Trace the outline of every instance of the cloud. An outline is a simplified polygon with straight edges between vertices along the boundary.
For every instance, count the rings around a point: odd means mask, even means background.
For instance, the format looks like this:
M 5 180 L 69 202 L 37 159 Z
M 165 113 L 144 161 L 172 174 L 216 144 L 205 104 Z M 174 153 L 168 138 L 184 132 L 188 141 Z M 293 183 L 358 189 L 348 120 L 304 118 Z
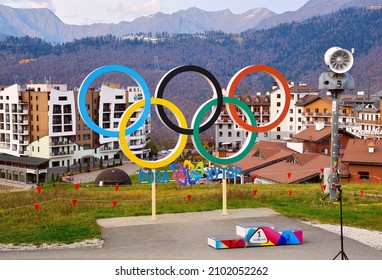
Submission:
M 55 12 L 55 10 L 52 0 L 3 0 L 5 1 L 0 1 L 2 4 L 11 6 L 17 8 L 47 8 Z
M 128 1 L 129 3 L 119 0 L 112 0 L 108 5 L 107 12 L 111 14 L 116 14 L 120 17 L 129 18 L 129 19 L 144 15 L 148 15 L 156 13 L 162 10 L 163 6 L 159 0 L 134 1 Z

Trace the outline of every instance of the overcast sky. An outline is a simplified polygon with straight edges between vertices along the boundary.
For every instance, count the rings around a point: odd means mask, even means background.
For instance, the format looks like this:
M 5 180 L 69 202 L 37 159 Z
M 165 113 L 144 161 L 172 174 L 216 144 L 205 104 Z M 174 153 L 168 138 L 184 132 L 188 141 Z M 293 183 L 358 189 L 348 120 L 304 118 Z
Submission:
M 242 13 L 254 8 L 261 7 L 265 7 L 277 13 L 282 13 L 286 11 L 294 11 L 304 5 L 309 0 L 0 0 L 0 4 L 18 8 L 49 8 L 64 22 L 70 24 L 112 23 L 118 23 L 123 20 L 130 21 L 140 16 L 145 16 L 159 12 L 171 13 L 192 7 L 196 7 L 208 11 L 214 11 L 221 10 L 228 8 L 235 13 Z

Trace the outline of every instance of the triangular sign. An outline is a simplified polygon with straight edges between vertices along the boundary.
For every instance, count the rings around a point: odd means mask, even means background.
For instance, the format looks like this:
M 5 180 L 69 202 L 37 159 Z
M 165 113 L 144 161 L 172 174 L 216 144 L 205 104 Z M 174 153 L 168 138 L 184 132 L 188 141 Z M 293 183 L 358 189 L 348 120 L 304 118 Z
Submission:
M 248 242 L 252 244 L 263 244 L 268 242 L 268 238 L 266 234 L 262 228 L 258 228 L 249 239 Z

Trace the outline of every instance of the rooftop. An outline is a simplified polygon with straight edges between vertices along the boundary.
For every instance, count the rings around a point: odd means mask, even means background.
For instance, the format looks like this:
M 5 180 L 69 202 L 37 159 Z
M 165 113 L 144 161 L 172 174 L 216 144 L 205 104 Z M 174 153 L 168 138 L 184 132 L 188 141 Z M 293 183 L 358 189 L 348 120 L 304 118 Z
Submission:
M 341 162 L 349 162 L 363 164 L 382 165 L 382 140 L 366 139 L 353 139 L 348 142 L 346 147 L 344 151 L 344 155 Z M 370 144 L 375 146 L 374 153 L 369 153 Z
M 302 183 L 312 178 L 319 176 L 321 172 L 321 168 L 326 168 L 330 166 L 330 157 L 325 155 L 317 154 L 297 154 L 295 153 L 288 159 L 260 169 L 255 171 L 250 175 L 256 174 L 258 178 L 262 178 L 276 183 Z M 290 179 L 288 174 L 290 171 Z
M 0 164 L 3 163 L 9 163 L 23 165 L 38 166 L 47 164 L 49 161 L 49 159 L 34 157 L 18 157 L 11 155 L 3 153 L 1 153 L 0 156 Z
M 287 148 L 285 143 L 264 141 L 260 141 L 259 143 L 255 145 L 250 153 L 240 161 L 234 165 L 241 167 L 244 173 L 256 170 L 283 160 L 291 156 L 293 153 L 292 149 Z

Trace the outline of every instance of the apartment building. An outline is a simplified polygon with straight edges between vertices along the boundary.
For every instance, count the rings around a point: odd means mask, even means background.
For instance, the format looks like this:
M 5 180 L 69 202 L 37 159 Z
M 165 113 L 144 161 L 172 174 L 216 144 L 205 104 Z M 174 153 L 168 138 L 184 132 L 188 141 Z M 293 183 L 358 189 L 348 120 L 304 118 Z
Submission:
M 227 150 L 239 148 L 248 136 L 248 132 L 244 130 L 239 126 L 231 120 L 227 111 L 226 107 L 224 106 L 219 118 L 215 124 L 215 146 L 219 149 Z M 254 96 L 248 95 L 240 96 L 236 97 L 248 106 L 253 113 L 257 121 L 257 125 L 261 125 L 269 122 L 270 118 L 270 104 L 271 100 L 269 94 L 265 95 L 260 95 L 262 94 L 258 93 Z M 269 137 L 267 132 L 263 133 L 258 133 L 257 140 L 268 140 Z M 239 116 L 242 113 L 238 110 Z
M 360 100 L 355 108 L 356 114 L 356 118 L 357 126 L 353 127 L 352 131 L 357 137 L 362 138 L 369 138 L 382 139 L 382 122 L 381 118 L 382 98 L 382 91 L 378 92 L 367 101 Z
M 27 84 L 25 89 L 16 84 L 11 86 L 2 88 L 0 92 L 0 154 L 7 155 L 7 158 L 12 157 L 19 158 L 21 164 L 26 157 L 37 160 L 31 162 L 44 163 L 45 173 L 47 168 L 70 166 L 86 159 L 95 158 L 112 159 L 120 156 L 120 150 L 117 138 L 106 138 L 95 133 L 84 122 L 80 116 L 77 104 L 78 91 L 68 90 L 66 84 Z M 140 87 L 130 87 L 123 89 L 119 84 L 103 84 L 100 89 L 89 88 L 86 97 L 86 109 L 91 119 L 102 128 L 117 131 L 120 118 L 127 107 L 135 101 L 144 98 Z M 148 139 L 147 135 L 151 130 L 151 122 L 149 117 L 143 126 L 130 137 L 130 149 L 139 157 L 144 158 L 148 157 L 150 150 L 145 148 Z M 130 120 L 130 124 L 139 118 L 141 111 L 137 111 Z M 37 178 L 22 176 L 26 181 L 40 181 L 36 173 Z M 38 159 L 47 159 L 50 164 L 46 165 L 46 161 Z M 6 172 L 5 168 L 0 169 Z
M 270 140 L 281 140 L 285 141 L 291 139 L 293 135 L 303 130 L 303 108 L 295 106 L 298 102 L 298 101 L 306 96 L 316 96 L 319 94 L 319 90 L 317 88 L 313 87 L 303 84 L 295 85 L 292 81 L 289 84 L 291 94 L 291 98 L 288 112 L 286 116 L 282 122 L 276 127 L 270 131 Z M 272 121 L 276 119 L 283 109 L 285 102 L 285 95 L 280 87 L 279 88 L 277 84 L 273 84 L 273 89 L 270 95 L 271 99 L 270 115 Z
M 302 97 L 309 96 L 318 96 L 319 89 L 302 84 L 295 86 L 294 83 L 289 83 L 291 94 L 290 106 L 286 117 L 277 127 L 267 132 L 258 133 L 257 142 L 262 141 L 278 141 L 291 139 L 293 135 L 303 130 L 303 108 L 295 106 Z M 264 125 L 276 119 L 283 109 L 285 102 L 285 95 L 275 82 L 271 91 L 264 94 L 258 93 L 251 95 L 236 96 L 239 99 L 248 105 L 256 118 L 258 126 Z M 224 109 L 215 125 L 215 141 L 216 145 L 219 149 L 228 150 L 238 148 L 245 140 L 249 133 L 231 121 L 226 109 Z

